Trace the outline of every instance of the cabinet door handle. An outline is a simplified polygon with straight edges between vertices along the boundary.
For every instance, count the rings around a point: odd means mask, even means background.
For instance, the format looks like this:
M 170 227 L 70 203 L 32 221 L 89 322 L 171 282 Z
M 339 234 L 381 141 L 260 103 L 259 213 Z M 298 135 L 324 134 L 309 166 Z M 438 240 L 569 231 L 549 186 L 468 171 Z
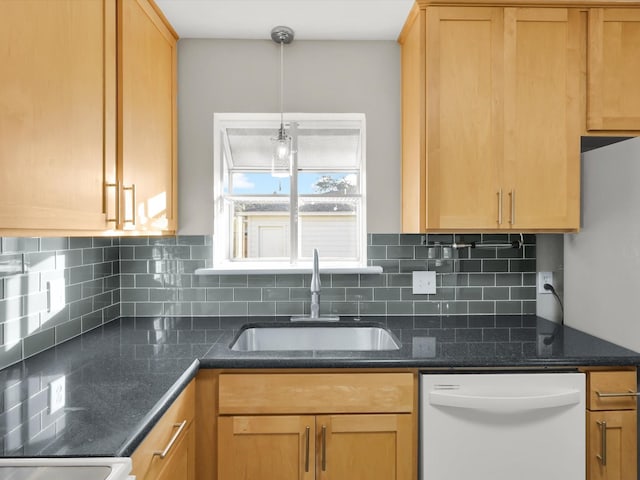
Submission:
M 595 391 L 599 398 L 623 397 L 636 397 L 640 396 L 640 392 L 634 392 L 630 390 L 631 391 L 625 392 L 607 393 L 603 393 L 599 391 Z
M 106 222 L 115 222 L 116 226 L 117 226 L 119 222 L 120 210 L 120 194 L 119 183 L 118 182 L 114 183 L 105 183 L 105 200 L 107 215 Z M 108 213 L 108 188 L 115 188 L 115 218 L 109 218 Z
M 601 430 L 601 454 L 595 457 L 600 461 L 602 466 L 606 466 L 607 460 L 607 442 L 606 437 L 607 423 L 603 420 L 602 422 L 598 421 L 596 422 Z
M 326 427 L 324 424 L 322 427 L 321 452 L 321 465 L 322 471 L 326 471 Z
M 498 200 L 498 225 L 502 225 L 503 219 L 503 209 L 502 205 L 503 199 L 503 192 L 502 188 L 497 192 Z
M 511 210 L 510 220 L 510 224 L 513 225 L 515 224 L 515 190 L 511 190 L 509 193 L 510 198 Z
M 164 449 L 165 450 L 153 452 L 153 456 L 160 456 L 161 459 L 164 459 L 169 453 L 175 443 L 187 424 L 187 420 L 185 420 L 181 423 L 174 424 L 174 427 L 179 427 L 175 434 L 172 437 L 169 442 Z
M 132 216 L 131 220 L 127 220 L 126 216 L 125 214 L 124 222 L 126 223 L 130 223 L 133 225 L 137 224 L 136 223 L 136 186 L 135 184 L 131 184 L 131 186 L 123 186 L 122 190 L 125 191 L 131 191 L 132 211 Z
M 308 425 L 306 428 L 305 436 L 306 434 L 305 443 L 305 472 L 309 472 L 309 459 L 310 437 L 310 428 Z

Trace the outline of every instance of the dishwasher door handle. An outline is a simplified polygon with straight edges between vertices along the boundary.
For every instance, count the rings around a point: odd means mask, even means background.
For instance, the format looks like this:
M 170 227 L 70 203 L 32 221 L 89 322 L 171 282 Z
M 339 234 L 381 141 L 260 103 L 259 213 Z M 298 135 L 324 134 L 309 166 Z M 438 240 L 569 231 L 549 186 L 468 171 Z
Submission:
M 558 392 L 522 395 L 507 395 L 497 396 L 475 393 L 471 391 L 463 392 L 452 390 L 431 390 L 429 394 L 429 401 L 431 405 L 457 408 L 509 413 L 574 405 L 580 403 L 581 395 L 580 390 L 571 390 Z

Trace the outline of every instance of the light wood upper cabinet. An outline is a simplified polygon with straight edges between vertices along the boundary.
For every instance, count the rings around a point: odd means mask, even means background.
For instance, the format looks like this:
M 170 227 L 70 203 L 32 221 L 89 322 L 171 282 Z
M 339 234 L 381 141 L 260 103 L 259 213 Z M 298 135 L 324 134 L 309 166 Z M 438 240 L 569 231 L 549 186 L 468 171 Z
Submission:
M 506 202 L 503 206 L 505 213 L 505 226 L 515 229 L 540 230 L 575 230 L 579 229 L 580 151 L 580 17 L 577 9 L 504 8 L 505 35 L 504 126 L 503 188 Z
M 588 47 L 587 56 L 588 60 L 587 79 L 587 129 L 594 131 L 601 130 L 636 131 L 640 130 L 640 91 L 637 86 L 640 80 L 640 8 L 591 8 L 588 12 Z
M 118 167 L 121 192 L 121 205 L 120 228 L 142 232 L 175 231 L 177 206 L 176 97 L 177 86 L 176 45 L 177 38 L 154 5 L 147 0 L 118 0 L 118 85 Z
M 403 231 L 460 231 L 481 230 L 547 231 L 578 230 L 579 222 L 579 84 L 580 34 L 579 13 L 572 9 L 480 7 L 430 7 L 414 10 L 401 36 L 402 51 L 403 159 Z
M 0 2 L 0 122 L 0 231 L 57 229 L 62 230 L 105 230 L 108 225 L 106 220 L 105 183 L 115 183 L 116 61 L 116 42 L 115 5 L 112 0 L 56 0 L 52 1 L 23 0 Z
M 2 0 L 0 22 L 0 133 L 0 234 L 9 235 L 90 235 L 106 231 L 171 232 L 176 230 L 177 193 L 176 188 L 176 35 L 152 0 Z

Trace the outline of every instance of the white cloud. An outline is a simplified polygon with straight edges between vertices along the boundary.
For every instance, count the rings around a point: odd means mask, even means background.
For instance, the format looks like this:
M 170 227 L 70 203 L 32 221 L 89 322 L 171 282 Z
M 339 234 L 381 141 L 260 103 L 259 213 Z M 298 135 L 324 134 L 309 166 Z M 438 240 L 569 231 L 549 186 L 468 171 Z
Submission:
M 241 173 L 233 174 L 233 183 L 234 189 L 253 189 L 256 185 L 250 181 L 245 174 Z

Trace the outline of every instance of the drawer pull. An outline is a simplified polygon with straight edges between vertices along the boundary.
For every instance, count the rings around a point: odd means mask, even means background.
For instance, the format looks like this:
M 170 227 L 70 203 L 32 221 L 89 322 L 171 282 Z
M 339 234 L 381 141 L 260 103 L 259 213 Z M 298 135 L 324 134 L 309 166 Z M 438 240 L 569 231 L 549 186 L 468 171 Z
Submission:
M 163 451 L 157 451 L 153 453 L 153 456 L 160 456 L 161 459 L 164 459 L 169 453 L 171 449 L 186 426 L 187 424 L 187 420 L 185 420 L 181 423 L 174 424 L 174 427 L 179 427 L 175 434 L 172 437 L 167 445 Z
M 601 430 L 601 455 L 596 455 L 596 458 L 601 462 L 602 466 L 606 466 L 607 460 L 607 444 L 606 435 L 607 425 L 606 421 L 596 421 L 597 424 Z
M 629 392 L 611 393 L 603 393 L 599 391 L 596 391 L 596 394 L 601 398 L 625 397 L 636 397 L 640 396 L 640 392 L 634 392 L 631 390 L 627 391 Z

